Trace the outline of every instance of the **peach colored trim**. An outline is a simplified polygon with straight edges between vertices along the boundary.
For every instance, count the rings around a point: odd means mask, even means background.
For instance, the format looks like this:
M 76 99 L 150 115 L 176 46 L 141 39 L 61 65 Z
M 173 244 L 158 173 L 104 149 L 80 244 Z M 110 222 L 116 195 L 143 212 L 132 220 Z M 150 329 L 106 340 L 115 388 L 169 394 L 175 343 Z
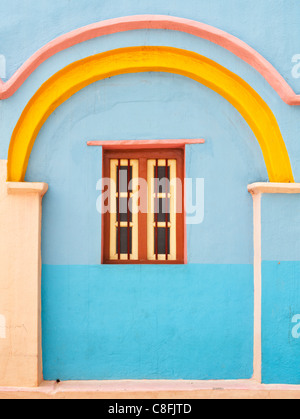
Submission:
M 244 42 L 233 36 L 221 30 L 205 24 L 195 21 L 176 17 L 155 15 L 141 15 L 113 19 L 89 25 L 73 31 L 59 37 L 47 44 L 30 57 L 16 72 L 9 81 L 4 84 L 0 78 L 0 99 L 6 99 L 13 95 L 38 66 L 57 53 L 70 47 L 82 42 L 99 37 L 110 34 L 142 29 L 160 29 L 173 30 L 187 33 L 212 42 L 228 50 L 243 60 L 257 70 L 267 81 L 279 95 L 283 101 L 290 105 L 300 105 L 300 95 L 296 95 L 293 90 L 286 81 L 270 63 L 256 51 Z
M 300 183 L 271 183 L 264 182 L 260 183 L 255 183 L 251 185 L 248 186 L 248 191 L 253 194 L 269 193 L 272 194 L 278 193 L 281 194 L 295 194 L 300 193 Z
M 184 264 L 188 264 L 188 253 L 187 234 L 187 215 L 186 204 L 187 200 L 186 193 L 186 186 L 184 189 L 184 197 L 183 201 L 184 209 L 183 207 L 184 213 Z M 186 149 L 184 146 L 184 178 L 185 180 L 187 178 L 186 173 L 187 175 L 186 164 Z
M 262 287 L 261 264 L 262 260 L 261 251 L 261 193 L 256 194 L 252 194 L 253 200 L 253 211 L 254 233 L 254 346 L 253 379 L 260 384 L 262 381 L 262 326 L 261 322 L 262 314 Z
M 151 399 L 155 400 L 164 399 L 233 399 L 300 399 L 300 386 L 282 385 L 262 385 L 247 381 L 88 381 L 84 381 L 78 382 L 75 381 L 71 382 L 63 382 L 58 384 L 54 382 L 43 382 L 40 387 L 35 389 L 27 388 L 12 388 L 6 387 L 0 388 L 0 399 L 23 399 L 27 398 L 34 399 L 122 399 L 126 400 L 131 399 Z
M 107 149 L 130 149 L 130 148 L 134 149 L 145 148 L 145 147 L 150 148 L 166 148 L 183 147 L 190 144 L 204 144 L 206 140 L 200 139 L 184 139 L 180 140 L 132 140 L 126 141 L 128 140 L 122 141 L 91 141 L 87 142 L 87 146 L 101 146 Z

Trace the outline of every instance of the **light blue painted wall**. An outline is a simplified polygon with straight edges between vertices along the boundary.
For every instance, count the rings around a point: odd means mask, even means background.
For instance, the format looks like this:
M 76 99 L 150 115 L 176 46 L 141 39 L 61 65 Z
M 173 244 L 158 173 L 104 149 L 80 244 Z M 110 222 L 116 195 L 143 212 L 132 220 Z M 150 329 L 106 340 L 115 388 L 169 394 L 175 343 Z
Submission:
M 263 296 L 262 303 L 263 315 L 262 319 L 263 333 L 262 341 L 263 345 L 263 379 L 265 383 L 275 383 L 300 384 L 300 365 L 299 361 L 300 339 L 293 335 L 293 328 L 298 325 L 292 322 L 294 317 L 300 314 L 300 237 L 299 233 L 300 219 L 300 195 L 264 195 L 262 201 L 262 274 Z
M 290 70 L 291 58 L 294 54 L 299 53 L 300 21 L 300 8 L 297 0 L 289 0 L 287 8 L 287 0 L 254 0 L 250 2 L 243 0 L 187 0 L 183 4 L 182 0 L 163 1 L 159 0 L 91 0 L 87 1 L 81 0 L 40 0 L 37 4 L 35 0 L 12 0 L 8 2 L 1 2 L 0 7 L 1 23 L 0 27 L 1 53 L 6 55 L 9 65 L 8 78 L 31 55 L 39 48 L 56 37 L 69 31 L 91 23 L 106 19 L 137 14 L 163 14 L 177 16 L 197 20 L 215 26 L 240 38 L 262 53 L 266 58 L 274 64 L 288 81 L 294 84 L 294 88 L 300 93 L 300 86 L 292 79 Z
M 233 107 L 215 93 L 191 80 L 171 74 L 125 75 L 96 83 L 75 95 L 52 115 L 41 130 L 30 160 L 26 181 L 46 181 L 50 187 L 43 204 L 43 339 L 45 378 L 78 378 L 249 378 L 252 372 L 253 320 L 253 259 L 252 200 L 247 191 L 247 184 L 268 179 L 260 148 L 249 127 Z M 129 268 L 121 284 L 117 269 L 99 266 L 101 243 L 101 219 L 96 210 L 96 184 L 101 175 L 101 149 L 86 147 L 86 140 L 109 140 L 205 137 L 206 145 L 187 147 L 187 173 L 190 178 L 205 178 L 205 219 L 201 225 L 188 227 L 188 266 L 180 268 L 175 276 L 173 268 L 153 274 L 151 268 Z M 167 14 L 194 19 L 216 26 L 237 36 L 259 51 L 278 69 L 296 92 L 300 94 L 300 79 L 291 78 L 292 57 L 300 51 L 300 4 L 295 1 L 273 0 L 245 2 L 238 0 L 217 0 L 209 2 L 201 0 L 163 2 L 156 0 L 126 2 L 121 0 L 84 2 L 61 0 L 35 2 L 14 0 L 0 4 L 0 53 L 6 56 L 8 78 L 36 50 L 55 37 L 83 25 L 108 18 L 134 14 Z M 288 107 L 257 72 L 232 54 L 213 44 L 186 34 L 167 31 L 139 31 L 108 36 L 78 45 L 58 54 L 39 67 L 14 96 L 0 103 L 0 158 L 5 160 L 12 131 L 26 103 L 45 80 L 69 63 L 90 55 L 116 48 L 139 45 L 165 45 L 191 50 L 209 57 L 242 77 L 262 96 L 276 116 L 290 155 L 296 181 L 300 181 L 300 107 Z M 298 382 L 296 353 L 298 341 L 290 341 L 289 308 L 297 312 L 297 273 L 298 249 L 299 201 L 293 197 L 272 197 L 263 201 L 263 260 L 272 262 L 263 266 L 263 282 L 264 378 L 266 382 Z M 283 266 L 276 286 L 271 287 L 278 276 L 278 260 L 290 262 L 289 268 Z M 284 298 L 280 298 L 282 278 L 286 278 Z M 278 307 L 278 314 L 272 312 L 274 300 Z M 168 291 L 174 299 L 169 301 Z
M 262 366 L 263 382 L 267 384 L 300 384 L 300 369 L 299 360 L 300 340 L 297 333 L 293 334 L 293 330 L 296 326 L 298 331 L 299 317 L 295 324 L 293 321 L 294 317 L 300 315 L 300 300 L 299 296 L 300 290 L 300 262 L 292 262 L 264 261 L 262 265 L 262 290 L 263 294 L 262 317 L 262 353 L 263 361 Z
M 0 26 L 1 52 L 6 58 L 9 78 L 31 54 L 55 37 L 83 25 L 108 18 L 140 13 L 168 14 L 194 19 L 220 28 L 240 38 L 256 49 L 274 65 L 291 85 L 300 94 L 300 79 L 294 79 L 291 73 L 293 66 L 292 57 L 300 52 L 299 39 L 299 23 L 300 8 L 296 1 L 290 1 L 288 9 L 284 0 L 269 0 L 262 2 L 258 0 L 250 3 L 237 0 L 229 0 L 224 7 L 224 0 L 216 0 L 212 2 L 190 0 L 182 4 L 180 0 L 175 0 L 170 4 L 163 4 L 159 1 L 141 2 L 116 0 L 113 4 L 109 1 L 91 1 L 85 4 L 65 0 L 51 2 L 41 1 L 38 6 L 35 2 L 14 0 L 8 4 L 0 4 L 0 11 L 3 18 Z M 192 50 L 213 59 L 238 74 L 254 87 L 267 102 L 277 118 L 292 161 L 295 178 L 300 180 L 300 168 L 299 164 L 300 144 L 296 139 L 300 128 L 300 107 L 288 107 L 279 99 L 277 94 L 256 71 L 230 53 L 215 45 L 187 34 L 168 31 L 136 31 L 123 34 L 115 34 L 78 45 L 51 58 L 38 69 L 12 98 L 0 103 L 0 123 L 1 131 L 0 158 L 6 158 L 9 141 L 14 127 L 25 105 L 41 84 L 57 71 L 72 62 L 86 56 L 121 47 L 140 45 L 164 45 Z M 35 23 L 39 29 L 41 36 L 36 36 L 38 30 L 32 30 Z M 269 16 L 267 23 L 265 15 Z
M 285 195 L 287 194 L 278 194 L 274 195 L 264 195 L 262 199 L 262 256 L 264 260 L 269 261 L 287 262 L 300 261 L 300 196 L 297 194 Z
M 44 376 L 48 380 L 93 379 L 217 379 L 243 379 L 252 377 L 253 343 L 251 331 L 253 324 L 253 268 L 249 265 L 192 265 L 167 267 L 143 266 L 139 267 L 89 266 L 43 266 L 43 342 Z

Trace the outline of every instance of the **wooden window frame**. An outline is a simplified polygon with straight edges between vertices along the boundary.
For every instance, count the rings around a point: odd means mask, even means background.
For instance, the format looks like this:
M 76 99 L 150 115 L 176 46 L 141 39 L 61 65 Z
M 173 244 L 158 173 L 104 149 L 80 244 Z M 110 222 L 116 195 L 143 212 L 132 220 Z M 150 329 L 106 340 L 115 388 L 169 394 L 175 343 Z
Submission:
M 139 260 L 110 260 L 110 212 L 102 214 L 102 263 L 109 265 L 141 265 L 145 264 L 150 265 L 167 265 L 186 264 L 186 258 L 185 254 L 186 244 L 185 202 L 185 189 L 184 185 L 185 173 L 185 149 L 183 147 L 174 149 L 137 149 L 119 150 L 103 149 L 103 179 L 111 178 L 110 163 L 111 159 L 126 159 L 139 160 L 139 178 L 144 178 L 147 183 L 148 181 L 147 161 L 155 159 L 160 160 L 176 160 L 177 168 L 176 177 L 180 179 L 182 184 L 182 190 L 177 195 L 182 197 L 182 204 L 181 202 L 182 211 L 176 214 L 176 260 L 148 260 L 148 233 L 148 213 L 138 213 L 138 244 Z

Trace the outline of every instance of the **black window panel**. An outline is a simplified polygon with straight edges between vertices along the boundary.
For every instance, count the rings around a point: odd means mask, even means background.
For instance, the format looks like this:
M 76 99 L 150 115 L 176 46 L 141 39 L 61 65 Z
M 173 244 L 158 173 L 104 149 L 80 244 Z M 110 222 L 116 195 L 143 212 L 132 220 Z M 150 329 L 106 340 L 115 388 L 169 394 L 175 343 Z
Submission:
M 128 238 L 127 231 L 128 231 L 127 227 L 121 227 L 120 230 L 120 254 L 128 254 Z M 132 228 L 130 227 L 129 235 L 130 241 L 130 255 L 132 252 Z M 119 241 L 118 233 L 119 229 L 117 227 L 116 231 L 117 237 L 117 245 L 116 252 L 118 255 L 119 251 L 119 247 L 118 249 L 119 244 L 118 239 Z
M 117 188 L 117 192 L 126 193 L 127 193 L 129 183 L 131 182 L 132 178 L 132 166 L 130 166 L 129 180 L 128 177 L 128 166 L 120 166 L 120 171 L 118 166 L 117 168 L 117 179 L 119 179 L 119 188 Z M 129 192 L 132 192 L 132 188 L 131 189 L 130 187 Z
M 154 170 L 154 178 L 157 179 L 156 184 L 156 189 L 155 189 L 157 193 L 169 193 L 170 189 L 169 185 L 170 183 L 170 166 L 168 166 L 166 174 L 166 166 L 160 166 L 156 167 L 155 165 Z
M 129 222 L 132 222 L 132 198 L 129 199 L 129 206 L 127 198 L 122 198 L 118 199 L 117 197 L 117 209 L 118 207 L 118 201 L 119 203 L 119 214 L 117 214 L 117 221 L 124 222 L 128 222 L 128 207 L 129 209 Z
M 157 198 L 159 199 L 155 199 L 156 203 L 155 210 L 157 214 L 157 222 L 166 222 L 166 218 L 169 223 L 170 219 L 170 200 L 168 197 L 167 199 L 163 198 Z
M 156 233 L 155 236 L 155 247 L 154 251 L 155 255 L 156 253 L 160 255 L 165 255 L 166 253 L 166 228 L 165 228 L 157 227 L 159 228 L 155 228 L 155 234 L 157 230 L 157 242 L 159 243 L 156 243 Z M 170 228 L 167 229 L 168 231 L 167 235 L 168 237 L 168 255 L 170 252 Z

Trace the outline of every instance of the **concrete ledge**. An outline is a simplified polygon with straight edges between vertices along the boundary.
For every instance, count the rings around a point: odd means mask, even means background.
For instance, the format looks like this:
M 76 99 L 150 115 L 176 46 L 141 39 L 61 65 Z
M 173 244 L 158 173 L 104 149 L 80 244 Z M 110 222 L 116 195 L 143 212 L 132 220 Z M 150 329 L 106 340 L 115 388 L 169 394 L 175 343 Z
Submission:
M 274 183 L 262 182 L 260 183 L 255 183 L 248 186 L 248 191 L 253 194 L 263 193 L 276 194 L 295 194 L 300 193 L 300 183 Z
M 6 183 L 7 187 L 7 193 L 10 194 L 25 194 L 36 193 L 43 197 L 47 191 L 49 186 L 45 183 L 41 183 L 21 182 L 8 182 Z
M 87 144 L 89 146 L 100 146 L 108 150 L 110 149 L 114 150 L 115 149 L 132 149 L 155 148 L 164 148 L 183 147 L 187 145 L 206 144 L 204 139 L 180 139 L 178 140 L 136 140 L 114 141 L 88 141 Z
M 300 386 L 280 385 L 261 385 L 251 381 L 209 381 L 205 382 L 199 381 L 119 381 L 88 381 L 75 382 L 64 382 L 58 384 L 54 382 L 43 382 L 41 386 L 35 389 L 29 388 L 0 388 L 0 399 L 107 399 L 300 399 Z

